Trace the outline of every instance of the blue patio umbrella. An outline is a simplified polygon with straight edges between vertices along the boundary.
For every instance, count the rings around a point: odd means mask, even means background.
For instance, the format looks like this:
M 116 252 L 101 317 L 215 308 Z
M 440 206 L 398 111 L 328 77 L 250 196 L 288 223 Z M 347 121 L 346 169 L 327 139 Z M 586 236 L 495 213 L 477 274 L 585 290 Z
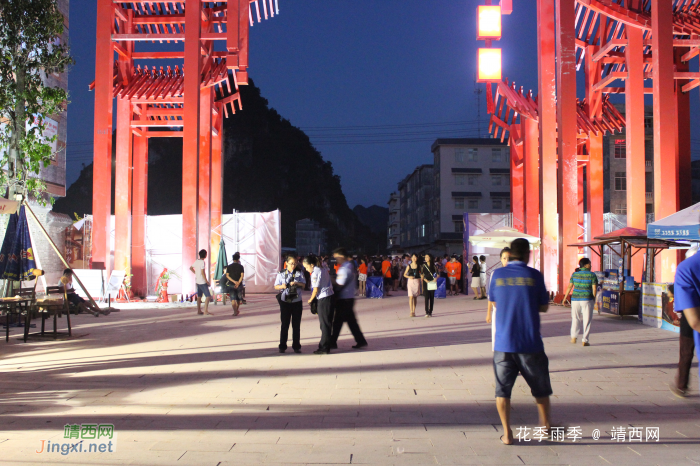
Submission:
M 33 270 L 36 266 L 25 210 L 25 206 L 21 206 L 18 213 L 11 214 L 3 243 L 0 249 L 0 278 L 8 280 L 19 281 L 28 281 L 33 279 Z

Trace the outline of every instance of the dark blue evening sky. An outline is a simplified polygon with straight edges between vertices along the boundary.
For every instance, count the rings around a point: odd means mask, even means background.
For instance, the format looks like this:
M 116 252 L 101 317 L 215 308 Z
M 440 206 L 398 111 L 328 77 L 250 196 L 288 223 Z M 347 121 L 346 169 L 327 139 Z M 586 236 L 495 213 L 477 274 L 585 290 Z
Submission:
M 279 0 L 280 15 L 256 25 L 251 29 L 250 75 L 274 108 L 294 125 L 305 130 L 325 159 L 330 160 L 341 180 L 349 205 L 385 205 L 396 184 L 419 164 L 432 163 L 431 145 L 436 137 L 477 137 L 477 110 L 474 80 L 477 47 L 484 43 L 475 40 L 475 13 L 478 2 L 466 0 L 327 0 Z M 71 47 L 76 63 L 69 77 L 68 184 L 76 180 L 82 164 L 91 162 L 94 93 L 88 91 L 88 85 L 94 78 L 95 1 L 72 0 L 70 22 Z M 503 75 L 536 92 L 537 77 L 536 12 L 534 0 L 516 2 L 513 15 L 503 17 L 504 37 L 497 46 L 503 47 Z M 481 95 L 481 134 L 485 135 L 487 123 L 485 97 Z M 693 121 L 697 121 L 698 94 L 696 89 L 691 96 Z

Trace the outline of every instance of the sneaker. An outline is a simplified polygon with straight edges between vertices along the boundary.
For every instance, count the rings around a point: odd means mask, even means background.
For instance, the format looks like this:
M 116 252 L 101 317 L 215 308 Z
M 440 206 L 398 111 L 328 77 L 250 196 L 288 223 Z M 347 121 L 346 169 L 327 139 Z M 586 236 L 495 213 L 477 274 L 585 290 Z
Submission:
M 316 355 L 325 354 L 330 354 L 330 351 L 326 351 L 319 349 L 315 351 L 314 350 L 313 354 L 318 354 Z
M 366 342 L 362 342 L 364 343 L 359 343 L 355 345 L 352 346 L 353 349 L 359 349 L 368 346 L 368 343 Z
M 432 316 L 429 314 L 427 314 L 423 317 L 428 318 Z
M 280 348 L 279 351 L 279 353 L 285 353 L 286 351 L 286 349 L 284 349 Z
M 294 353 L 299 354 L 301 354 L 302 353 L 301 349 L 294 349 Z
M 577 342 L 577 338 L 571 338 L 571 343 L 574 344 Z
M 583 342 L 582 345 L 583 346 L 585 347 L 590 346 L 589 342 Z
M 247 301 L 245 300 L 241 300 L 241 304 L 245 305 L 246 303 L 247 305 Z

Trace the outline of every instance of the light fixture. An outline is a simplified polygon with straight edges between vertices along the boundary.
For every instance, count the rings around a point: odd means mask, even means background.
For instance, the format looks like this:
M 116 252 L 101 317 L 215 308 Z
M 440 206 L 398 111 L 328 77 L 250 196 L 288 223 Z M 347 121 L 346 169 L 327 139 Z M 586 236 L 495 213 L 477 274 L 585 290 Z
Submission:
M 501 23 L 501 6 L 483 5 L 479 5 L 477 9 L 477 40 L 500 40 L 502 34 Z
M 478 48 L 478 67 L 477 82 L 497 82 L 501 81 L 501 48 Z

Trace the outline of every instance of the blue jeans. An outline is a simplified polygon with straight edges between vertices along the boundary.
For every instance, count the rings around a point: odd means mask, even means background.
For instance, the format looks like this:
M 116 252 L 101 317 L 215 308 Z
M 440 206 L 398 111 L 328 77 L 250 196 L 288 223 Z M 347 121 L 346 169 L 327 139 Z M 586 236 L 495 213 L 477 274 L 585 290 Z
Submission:
M 521 374 L 531 389 L 532 396 L 538 398 L 550 396 L 553 392 L 552 391 L 548 368 L 548 359 L 544 351 L 536 353 L 509 353 L 494 351 L 494 370 L 496 381 L 496 397 L 510 399 L 513 386 L 519 373 Z

